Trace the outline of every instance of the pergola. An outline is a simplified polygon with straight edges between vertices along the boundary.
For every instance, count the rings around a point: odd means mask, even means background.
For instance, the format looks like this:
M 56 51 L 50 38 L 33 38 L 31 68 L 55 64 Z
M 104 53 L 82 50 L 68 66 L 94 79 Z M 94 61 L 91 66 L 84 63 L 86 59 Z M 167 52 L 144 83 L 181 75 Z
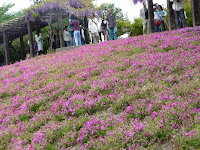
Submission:
M 200 26 L 200 0 L 191 0 L 192 14 L 193 20 L 193 24 L 194 28 L 196 26 Z M 167 0 L 168 15 L 169 25 L 170 30 L 174 30 L 175 28 L 175 21 L 174 12 L 172 8 L 172 5 L 173 3 L 169 1 L 171 0 Z M 147 0 L 148 4 L 149 17 L 150 23 L 150 33 L 153 33 L 155 30 L 154 17 L 152 11 L 153 13 L 153 0 Z M 138 1 L 142 1 L 144 0 L 140 0 Z
M 6 65 L 9 65 L 10 63 L 10 50 L 9 41 L 11 41 L 15 39 L 20 38 L 20 42 L 22 54 L 22 59 L 25 59 L 25 53 L 23 37 L 24 36 L 28 34 L 29 45 L 30 51 L 30 56 L 33 57 L 34 55 L 33 44 L 34 46 L 33 40 L 33 36 L 32 32 L 39 30 L 49 25 L 48 24 L 46 21 L 43 21 L 47 19 L 50 17 L 50 12 L 40 13 L 40 17 L 35 20 L 32 21 L 28 19 L 24 16 L 16 19 L 0 26 L 0 44 L 3 44 L 4 42 L 5 52 L 5 59 Z M 63 10 L 61 9 L 59 10 L 57 10 L 53 11 L 52 19 L 52 23 L 58 22 L 59 32 L 60 37 L 63 37 L 63 25 L 62 20 L 68 17 L 70 15 Z M 64 44 L 63 38 L 60 38 L 60 42 L 61 48 Z
M 20 38 L 20 42 L 22 55 L 22 59 L 25 59 L 25 53 L 23 37 L 24 36 L 28 34 L 29 45 L 30 53 L 30 57 L 34 57 L 34 53 L 33 32 L 36 31 L 40 31 L 42 27 L 43 28 L 49 25 L 49 20 L 51 20 L 51 24 L 56 23 L 58 24 L 59 32 L 59 39 L 60 47 L 64 47 L 63 30 L 63 19 L 65 19 L 70 16 L 70 15 L 75 14 L 79 11 L 79 16 L 81 16 L 85 18 L 85 22 L 87 22 L 87 18 L 88 14 L 90 14 L 93 9 L 91 5 L 89 6 L 86 4 L 91 0 L 67 0 L 69 1 L 63 0 L 65 1 L 59 0 L 49 0 L 47 3 L 39 4 L 38 8 L 37 6 L 30 9 L 25 15 L 21 17 L 4 24 L 0 25 L 0 44 L 4 43 L 5 51 L 5 59 L 6 65 L 10 65 L 10 50 L 9 41 L 16 40 L 14 39 Z M 34 19 L 34 14 L 38 15 Z M 87 34 L 87 30 L 85 33 Z M 86 38 L 88 37 L 86 34 Z

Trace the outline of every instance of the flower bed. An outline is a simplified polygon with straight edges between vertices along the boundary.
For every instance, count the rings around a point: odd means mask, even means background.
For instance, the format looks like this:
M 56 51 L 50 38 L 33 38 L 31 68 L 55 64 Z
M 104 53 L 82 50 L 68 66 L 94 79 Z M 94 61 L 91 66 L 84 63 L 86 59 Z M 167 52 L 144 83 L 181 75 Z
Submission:
M 106 42 L 95 45 L 84 46 L 80 48 L 65 52 L 43 56 L 0 68 L 0 149 L 46 149 L 50 150 L 61 149 L 125 149 L 129 150 L 136 149 L 174 149 L 198 149 L 200 137 L 200 36 L 200 27 L 188 28 L 170 32 L 164 32 L 147 36 L 140 36 L 127 39 Z

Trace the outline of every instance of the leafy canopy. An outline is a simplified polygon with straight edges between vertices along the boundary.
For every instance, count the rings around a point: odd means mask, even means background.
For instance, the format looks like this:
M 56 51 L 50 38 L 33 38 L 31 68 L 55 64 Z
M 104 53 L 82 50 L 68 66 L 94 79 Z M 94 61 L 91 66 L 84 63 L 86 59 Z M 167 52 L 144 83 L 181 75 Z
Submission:
M 108 8 L 111 8 L 116 15 L 116 19 L 119 20 L 124 20 L 122 21 L 129 20 L 127 18 L 123 13 L 121 8 L 115 7 L 115 4 L 111 3 L 102 3 L 100 6 L 100 8 L 105 12 L 102 14 L 106 15 L 107 13 Z
M 4 4 L 1 6 L 0 7 L 0 24 L 4 23 L 19 17 L 23 15 L 23 11 L 15 12 L 17 13 L 12 12 L 8 12 L 10 11 L 10 9 L 15 5 L 11 3 L 9 4 Z

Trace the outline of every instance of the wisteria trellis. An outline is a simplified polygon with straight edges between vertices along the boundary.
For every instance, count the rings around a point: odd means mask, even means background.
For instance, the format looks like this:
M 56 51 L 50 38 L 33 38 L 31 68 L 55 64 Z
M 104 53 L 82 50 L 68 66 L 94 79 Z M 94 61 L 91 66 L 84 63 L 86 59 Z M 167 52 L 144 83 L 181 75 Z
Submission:
M 82 17 L 88 16 L 93 12 L 97 13 L 99 15 L 104 11 L 100 9 L 95 9 L 92 4 L 91 0 L 66 0 L 68 1 L 62 0 L 46 0 L 48 1 L 44 1 L 43 3 L 36 6 L 28 9 L 26 14 L 25 17 L 27 19 L 34 20 L 33 14 L 38 13 L 38 14 L 43 13 L 49 12 L 55 10 L 53 11 L 61 10 L 65 12 L 67 14 L 77 14 Z

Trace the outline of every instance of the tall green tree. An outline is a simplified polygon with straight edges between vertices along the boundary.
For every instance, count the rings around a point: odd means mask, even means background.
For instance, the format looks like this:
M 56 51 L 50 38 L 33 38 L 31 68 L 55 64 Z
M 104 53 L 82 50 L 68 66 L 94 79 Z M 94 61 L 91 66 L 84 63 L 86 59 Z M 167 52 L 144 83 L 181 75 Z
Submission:
M 116 15 L 116 19 L 119 20 L 127 21 L 128 19 L 123 13 L 121 8 L 115 7 L 115 4 L 111 3 L 102 3 L 100 6 L 101 9 L 104 10 L 103 16 L 104 15 L 108 14 L 107 13 L 108 8 L 111 8 Z
M 0 6 L 0 24 L 6 22 L 15 18 L 15 14 L 14 13 L 10 13 L 9 10 L 15 5 L 13 4 L 3 4 L 3 6 Z

